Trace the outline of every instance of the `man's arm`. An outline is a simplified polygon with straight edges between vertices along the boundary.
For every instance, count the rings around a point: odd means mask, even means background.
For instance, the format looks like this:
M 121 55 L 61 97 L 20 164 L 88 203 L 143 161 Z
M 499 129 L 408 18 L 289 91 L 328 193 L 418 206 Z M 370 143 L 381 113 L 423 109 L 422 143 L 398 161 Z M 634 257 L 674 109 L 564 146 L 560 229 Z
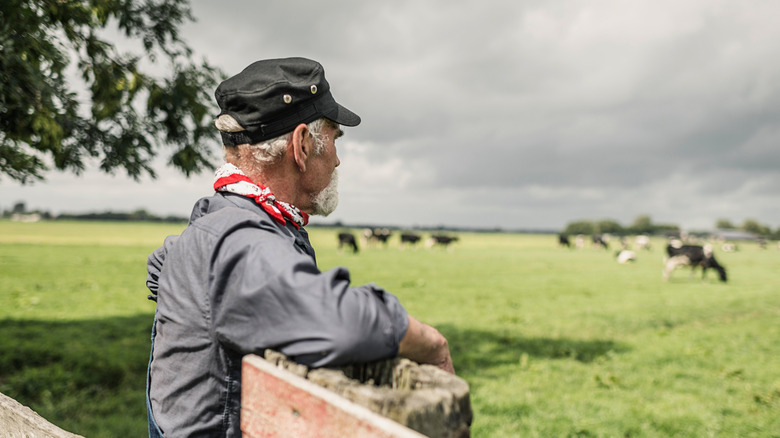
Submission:
M 442 335 L 434 328 L 417 320 L 409 314 L 409 324 L 406 333 L 400 342 L 398 355 L 422 364 L 430 364 L 450 373 L 455 374 L 446 338 Z
M 167 253 L 177 240 L 179 236 L 177 235 L 170 235 L 166 237 L 162 246 L 158 248 L 148 256 L 147 263 L 147 275 L 146 286 L 152 294 L 148 296 L 148 299 L 156 301 L 159 287 L 159 278 Z

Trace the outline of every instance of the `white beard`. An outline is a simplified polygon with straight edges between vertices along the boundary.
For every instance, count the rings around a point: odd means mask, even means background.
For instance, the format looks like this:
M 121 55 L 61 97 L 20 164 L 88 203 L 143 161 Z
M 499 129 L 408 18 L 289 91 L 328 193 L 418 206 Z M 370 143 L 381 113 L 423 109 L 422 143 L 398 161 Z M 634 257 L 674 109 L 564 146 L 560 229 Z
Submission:
M 334 169 L 329 184 L 323 190 L 313 197 L 312 202 L 312 215 L 328 216 L 330 214 L 335 210 L 338 204 L 338 174 L 336 169 Z

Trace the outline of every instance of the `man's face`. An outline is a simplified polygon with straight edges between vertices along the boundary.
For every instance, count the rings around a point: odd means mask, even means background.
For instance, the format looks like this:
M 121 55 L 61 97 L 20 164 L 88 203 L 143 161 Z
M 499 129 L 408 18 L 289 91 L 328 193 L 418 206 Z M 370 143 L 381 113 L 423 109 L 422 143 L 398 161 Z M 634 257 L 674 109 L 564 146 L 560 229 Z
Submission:
M 335 210 L 338 204 L 338 191 L 337 187 L 338 183 L 338 174 L 336 169 L 334 169 L 331 178 L 330 182 L 323 190 L 313 197 L 312 202 L 312 214 L 315 215 L 327 216 Z
M 335 142 L 343 133 L 336 124 L 326 121 L 322 131 L 325 141 L 325 145 L 321 153 L 313 157 L 310 163 L 311 172 L 308 172 L 311 179 L 311 214 L 318 215 L 327 216 L 336 209 L 338 202 L 338 193 L 337 189 L 338 179 L 336 168 L 340 163 L 337 154 Z

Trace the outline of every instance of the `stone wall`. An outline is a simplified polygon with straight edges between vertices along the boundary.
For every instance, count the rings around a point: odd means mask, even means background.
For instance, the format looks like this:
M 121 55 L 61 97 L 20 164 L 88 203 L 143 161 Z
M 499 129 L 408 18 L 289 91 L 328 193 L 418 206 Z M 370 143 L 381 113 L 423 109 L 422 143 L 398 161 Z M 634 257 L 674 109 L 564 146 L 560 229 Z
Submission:
M 437 438 L 469 438 L 472 418 L 468 385 L 464 380 L 429 365 L 420 365 L 408 360 L 399 358 L 360 365 L 355 365 L 332 369 L 311 369 L 288 360 L 285 356 L 273 351 L 267 351 L 264 358 L 267 362 L 294 375 L 305 379 L 345 399 L 428 437 Z M 250 397 L 263 397 L 262 390 L 256 389 Z M 251 388 L 251 382 L 243 381 L 244 388 Z M 242 405 L 248 405 L 243 394 Z

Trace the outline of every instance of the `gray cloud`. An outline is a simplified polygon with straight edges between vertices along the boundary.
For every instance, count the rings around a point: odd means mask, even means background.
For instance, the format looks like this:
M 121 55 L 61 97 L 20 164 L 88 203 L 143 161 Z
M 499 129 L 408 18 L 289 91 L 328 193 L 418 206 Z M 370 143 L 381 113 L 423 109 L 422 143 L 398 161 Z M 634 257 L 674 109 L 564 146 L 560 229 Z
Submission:
M 186 26 L 184 36 L 197 53 L 233 75 L 257 58 L 307 56 L 323 63 L 337 99 L 364 118 L 361 126 L 349 129 L 339 148 L 342 159 L 342 205 L 328 221 L 495 226 L 505 221 L 518 226 L 555 228 L 579 218 L 612 218 L 628 223 L 639 213 L 687 227 L 711 228 L 717 218 L 754 219 L 780 227 L 780 85 L 775 78 L 780 77 L 780 34 L 775 23 L 780 5 L 769 2 L 688 1 L 586 2 L 563 1 L 365 2 L 346 0 L 323 2 L 242 0 L 227 3 L 193 2 L 197 23 Z M 189 186 L 172 176 L 165 183 L 185 192 Z M 128 182 L 127 195 L 147 190 Z M 3 192 L 0 203 L 9 204 L 13 196 Z

